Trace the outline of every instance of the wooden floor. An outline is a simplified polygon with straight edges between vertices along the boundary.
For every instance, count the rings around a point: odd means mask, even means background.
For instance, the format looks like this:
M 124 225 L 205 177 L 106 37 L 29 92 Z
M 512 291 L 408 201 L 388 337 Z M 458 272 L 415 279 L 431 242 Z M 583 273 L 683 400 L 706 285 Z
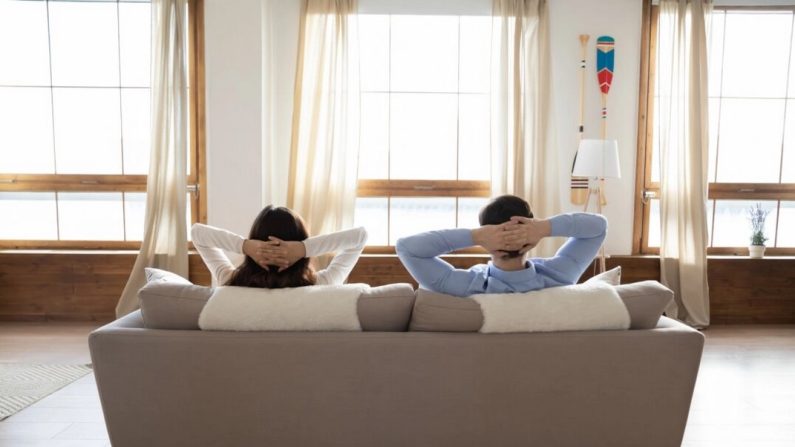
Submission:
M 687 447 L 795 447 L 795 326 L 717 326 L 706 331 L 707 341 L 683 445 Z M 109 446 L 93 376 L 88 375 L 0 423 L 0 447 L 100 447 Z M 88 323 L 0 323 L 0 362 L 59 363 L 86 363 L 90 361 L 85 337 L 97 325 Z

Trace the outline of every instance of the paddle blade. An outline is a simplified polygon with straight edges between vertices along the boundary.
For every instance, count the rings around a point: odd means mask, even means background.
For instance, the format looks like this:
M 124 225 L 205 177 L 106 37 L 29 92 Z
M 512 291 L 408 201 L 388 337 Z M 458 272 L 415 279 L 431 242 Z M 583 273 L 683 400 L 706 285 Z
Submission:
M 601 92 L 605 94 L 608 93 L 613 80 L 614 64 L 614 39 L 609 36 L 598 36 L 596 47 L 597 49 L 597 59 L 596 63 L 597 75 Z

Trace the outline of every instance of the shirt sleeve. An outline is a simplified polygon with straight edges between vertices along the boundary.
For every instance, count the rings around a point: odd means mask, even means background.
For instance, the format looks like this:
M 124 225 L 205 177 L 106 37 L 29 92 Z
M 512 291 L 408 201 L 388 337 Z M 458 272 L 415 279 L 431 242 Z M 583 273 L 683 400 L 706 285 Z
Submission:
M 456 250 L 474 246 L 470 229 L 450 229 L 423 233 L 399 239 L 396 245 L 396 251 L 401 261 L 412 276 L 422 287 L 437 292 L 460 296 L 470 296 L 473 291 L 472 283 L 479 277 L 475 271 L 457 269 L 447 262 L 442 260 L 439 256 Z
M 367 241 L 367 232 L 363 227 L 311 237 L 303 241 L 307 257 L 312 257 L 330 253 L 336 254 L 327 268 L 317 273 L 317 284 L 343 284 L 355 265 Z
M 586 213 L 572 213 L 555 216 L 550 219 L 551 229 L 551 236 L 570 237 L 553 257 L 544 259 L 543 263 L 546 268 L 554 271 L 563 282 L 574 284 L 593 260 L 600 248 L 606 236 L 607 228 L 607 221 L 602 215 Z
M 212 284 L 216 286 L 225 284 L 229 279 L 235 267 L 224 251 L 242 254 L 242 247 L 245 239 L 241 236 L 229 231 L 207 225 L 196 223 L 191 227 L 191 238 L 194 246 L 199 253 L 211 274 L 212 280 Z

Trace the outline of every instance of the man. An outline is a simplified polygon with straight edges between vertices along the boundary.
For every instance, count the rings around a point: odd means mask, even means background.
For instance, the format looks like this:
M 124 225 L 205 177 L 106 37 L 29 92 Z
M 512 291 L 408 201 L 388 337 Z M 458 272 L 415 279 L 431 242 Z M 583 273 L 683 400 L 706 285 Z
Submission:
M 505 195 L 494 199 L 481 210 L 479 217 L 481 227 L 474 229 L 452 229 L 427 232 L 399 239 L 396 245 L 397 253 L 402 262 L 421 287 L 437 292 L 460 296 L 484 293 L 500 293 L 523 292 L 550 287 L 574 284 L 593 260 L 606 236 L 607 222 L 603 216 L 586 213 L 561 214 L 547 219 L 534 219 L 528 203 L 520 197 Z M 438 256 L 473 246 L 483 246 L 491 255 L 491 262 L 474 266 L 466 270 L 456 269 Z M 569 237 L 553 258 L 528 258 L 528 252 L 546 237 Z

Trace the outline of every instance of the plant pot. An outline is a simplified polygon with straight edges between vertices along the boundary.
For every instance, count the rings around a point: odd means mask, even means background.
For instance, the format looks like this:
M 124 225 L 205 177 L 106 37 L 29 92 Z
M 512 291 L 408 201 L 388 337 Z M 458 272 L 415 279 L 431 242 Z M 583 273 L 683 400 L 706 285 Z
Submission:
M 747 248 L 749 248 L 749 254 L 750 258 L 756 259 L 760 259 L 763 258 L 766 246 L 762 245 L 751 245 Z

